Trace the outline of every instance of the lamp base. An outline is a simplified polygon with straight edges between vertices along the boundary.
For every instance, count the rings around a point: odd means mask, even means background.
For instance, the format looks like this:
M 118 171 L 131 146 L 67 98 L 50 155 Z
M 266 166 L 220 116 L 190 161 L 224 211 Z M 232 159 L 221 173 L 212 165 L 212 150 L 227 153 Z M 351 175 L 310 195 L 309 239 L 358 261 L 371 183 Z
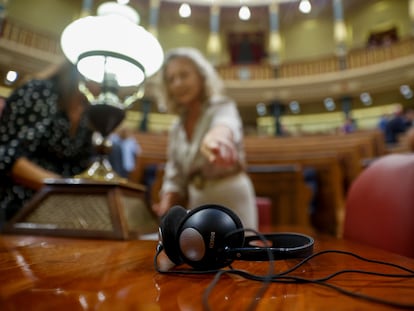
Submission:
M 80 179 L 91 180 L 105 182 L 107 181 L 125 184 L 129 183 L 127 179 L 120 176 L 114 171 L 108 159 L 104 156 L 101 156 L 89 166 L 89 168 L 80 174 L 76 175 L 75 178 Z

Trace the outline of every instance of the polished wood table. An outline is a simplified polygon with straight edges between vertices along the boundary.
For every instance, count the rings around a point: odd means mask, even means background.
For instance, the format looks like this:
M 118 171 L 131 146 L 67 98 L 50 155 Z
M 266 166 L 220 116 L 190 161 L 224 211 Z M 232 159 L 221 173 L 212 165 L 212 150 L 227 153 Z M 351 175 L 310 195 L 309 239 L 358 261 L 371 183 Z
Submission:
M 263 287 L 263 283 L 246 279 L 237 275 L 223 275 L 210 291 L 209 286 L 216 274 L 186 275 L 162 274 L 156 271 L 153 263 L 157 242 L 153 240 L 141 240 L 123 241 L 80 239 L 18 235 L 0 235 L 0 311 L 14 310 L 112 310 L 248 310 L 257 301 L 256 310 L 393 310 L 398 308 L 349 296 L 321 285 L 307 283 L 293 284 L 271 283 L 263 294 L 257 295 Z M 335 276 L 329 283 L 351 291 L 414 306 L 414 278 L 389 278 L 366 274 L 351 273 Z M 362 261 L 347 255 L 329 253 L 314 258 L 302 266 L 293 274 L 299 277 L 313 279 L 320 278 L 342 269 L 357 269 L 388 273 L 406 273 L 396 269 Z M 348 251 L 372 259 L 390 262 L 414 269 L 414 259 L 408 258 L 327 236 L 314 235 L 315 241 L 315 252 L 331 249 Z M 269 268 L 269 262 L 235 261 L 232 266 L 237 269 L 260 275 L 266 275 Z M 274 261 L 274 273 L 283 271 L 296 265 L 300 259 Z M 206 295 L 209 303 L 202 303 Z

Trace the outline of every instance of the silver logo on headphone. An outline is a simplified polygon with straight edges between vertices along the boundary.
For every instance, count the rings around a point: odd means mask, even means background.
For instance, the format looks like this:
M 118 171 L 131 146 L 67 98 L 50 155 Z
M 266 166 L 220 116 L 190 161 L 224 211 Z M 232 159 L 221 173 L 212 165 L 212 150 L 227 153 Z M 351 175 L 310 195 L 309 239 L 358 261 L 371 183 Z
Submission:
M 214 248 L 215 242 L 215 238 L 216 234 L 213 230 L 213 232 L 210 232 L 209 248 Z

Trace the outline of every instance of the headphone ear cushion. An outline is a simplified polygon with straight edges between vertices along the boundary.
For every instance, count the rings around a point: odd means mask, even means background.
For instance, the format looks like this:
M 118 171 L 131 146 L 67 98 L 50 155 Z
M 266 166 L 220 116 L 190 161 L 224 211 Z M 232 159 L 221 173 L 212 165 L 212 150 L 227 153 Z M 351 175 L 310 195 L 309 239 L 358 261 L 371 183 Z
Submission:
M 177 205 L 170 208 L 168 212 L 161 218 L 159 229 L 160 236 L 162 245 L 164 249 L 166 254 L 172 262 L 178 265 L 183 263 L 180 254 L 177 240 L 178 230 L 182 222 L 187 216 L 187 210 L 182 207 Z
M 179 247 L 181 257 L 183 261 L 198 270 L 205 270 L 218 269 L 228 265 L 234 260 L 227 257 L 226 249 L 231 248 L 242 247 L 244 243 L 244 233 L 241 221 L 237 215 L 231 210 L 223 206 L 215 204 L 206 204 L 190 210 L 178 229 L 176 242 Z

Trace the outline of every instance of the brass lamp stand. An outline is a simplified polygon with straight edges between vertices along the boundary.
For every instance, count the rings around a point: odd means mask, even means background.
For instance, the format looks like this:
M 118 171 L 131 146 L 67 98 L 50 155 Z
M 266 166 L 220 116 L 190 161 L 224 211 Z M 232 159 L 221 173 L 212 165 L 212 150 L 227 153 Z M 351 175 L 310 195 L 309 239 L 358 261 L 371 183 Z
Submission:
M 109 161 L 108 156 L 112 149 L 112 143 L 109 137 L 110 133 L 121 123 L 125 116 L 125 113 L 121 106 L 117 100 L 110 104 L 104 103 L 98 103 L 89 107 L 88 114 L 88 118 L 92 126 L 96 131 L 92 138 L 97 154 L 95 161 L 84 172 L 74 177 L 85 179 L 90 179 L 100 181 L 110 181 L 122 183 L 127 183 L 128 181 L 124 178 L 120 177 L 113 169 Z

